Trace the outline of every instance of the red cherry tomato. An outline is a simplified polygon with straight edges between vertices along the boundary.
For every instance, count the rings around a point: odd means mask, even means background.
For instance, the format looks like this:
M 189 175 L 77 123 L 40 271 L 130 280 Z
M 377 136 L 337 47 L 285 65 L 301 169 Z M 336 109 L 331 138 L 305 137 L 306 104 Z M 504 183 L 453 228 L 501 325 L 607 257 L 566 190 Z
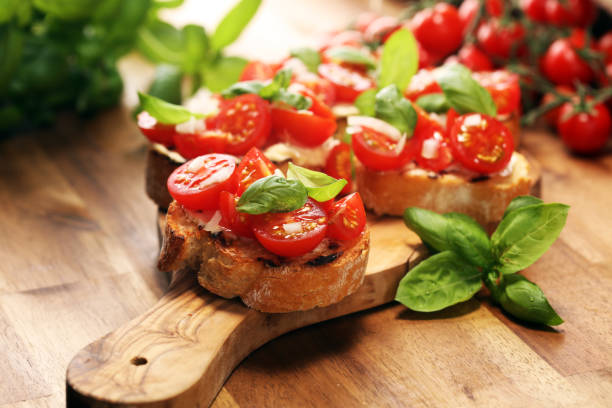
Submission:
M 277 168 L 259 149 L 252 147 L 242 159 L 237 171 L 237 177 L 238 181 L 236 194 L 239 196 L 254 182 L 259 179 L 272 175 Z
M 146 111 L 141 111 L 137 117 L 137 123 L 141 133 L 154 143 L 160 143 L 167 147 L 172 147 L 174 143 L 175 125 L 164 124 L 160 123 Z
M 561 26 L 572 26 L 585 27 L 592 23 L 596 16 L 596 8 L 591 0 L 567 0 L 564 2 L 557 0 L 546 0 L 545 7 L 546 21 L 550 24 Z
M 331 150 L 326 160 L 325 173 L 337 179 L 346 179 L 347 183 L 341 192 L 341 194 L 348 194 L 353 190 L 351 156 L 351 147 L 346 143 L 340 143 Z
M 167 187 L 170 194 L 175 200 L 188 209 L 197 210 L 212 210 L 219 208 L 219 196 L 222 191 L 235 191 L 236 185 L 235 171 L 236 167 L 236 157 L 223 154 L 210 154 L 195 158 L 178 167 L 168 178 Z
M 525 35 L 525 28 L 518 22 L 514 21 L 508 24 L 502 25 L 499 19 L 490 19 L 479 26 L 476 36 L 477 36 L 478 44 L 482 50 L 490 56 L 502 59 L 507 59 L 513 55 L 521 54 L 522 49 L 522 45 Z
M 307 88 L 319 99 L 328 106 L 333 106 L 336 100 L 335 89 L 331 82 L 314 74 L 309 72 L 310 73 L 303 74 L 296 77 L 293 82 L 301 84 Z
M 557 126 L 560 135 L 563 141 L 569 149 L 575 152 L 586 154 L 596 153 L 604 147 L 609 139 L 612 126 L 612 120 L 609 111 L 604 104 L 600 103 L 595 105 L 590 112 L 575 112 L 574 107 L 572 103 L 565 103 L 561 109 Z
M 368 26 L 374 21 L 380 17 L 379 13 L 369 12 L 364 12 L 359 14 L 356 19 L 354 25 L 356 30 L 362 33 L 364 33 Z
M 324 239 L 327 228 L 327 215 L 314 200 L 308 199 L 303 207 L 295 211 L 284 213 L 269 213 L 253 216 L 253 230 L 256 238 L 266 249 L 275 254 L 286 257 L 294 257 L 303 255 L 313 250 Z
M 571 38 L 564 38 L 556 40 L 551 44 L 541 60 L 541 69 L 545 76 L 552 82 L 558 85 L 574 86 L 576 81 L 587 83 L 593 79 L 593 72 L 587 63 L 580 57 L 575 48 L 580 41 L 579 35 L 575 35 Z
M 604 54 L 604 58 L 606 63 L 612 62 L 612 31 L 609 31 L 601 37 L 597 43 L 597 50 Z
M 311 100 L 312 104 L 308 111 L 299 111 L 290 107 L 272 107 L 272 124 L 273 132 L 278 139 L 284 141 L 288 141 L 295 144 L 308 147 L 315 147 L 320 145 L 333 135 L 337 128 L 337 124 L 334 116 L 330 109 L 322 102 L 309 90 L 303 87 L 294 87 L 297 91 Z
M 463 37 L 463 27 L 456 8 L 448 3 L 437 3 L 434 7 L 425 9 L 417 13 L 410 22 L 410 26 L 417 40 L 422 44 L 424 48 L 436 55 L 447 55 L 457 49 L 461 44 Z
M 326 39 L 320 49 L 320 52 L 323 52 L 329 48 L 340 46 L 344 46 L 361 47 L 363 44 L 363 36 L 361 32 L 353 30 L 347 30 L 336 33 L 332 33 L 330 37 Z
M 388 16 L 381 16 L 370 23 L 367 27 L 364 32 L 364 40 L 370 43 L 379 42 L 383 43 L 397 30 L 402 27 L 399 21 L 396 17 Z
M 271 116 L 269 103 L 258 96 L 253 94 L 244 94 L 231 99 L 223 100 L 220 105 L 220 111 L 216 120 L 216 124 L 217 128 L 228 135 L 228 142 L 226 148 L 227 153 L 238 155 L 244 155 L 252 146 L 260 147 L 264 144 L 270 133 L 271 125 Z
M 351 240 L 356 238 L 361 234 L 365 227 L 366 223 L 366 215 L 363 203 L 359 193 L 352 193 L 334 203 L 329 213 L 329 223 L 327 231 L 327 236 L 333 239 L 343 241 Z
M 547 0 L 520 0 L 520 6 L 528 18 L 534 21 L 543 23 L 547 21 L 546 8 L 546 4 Z
M 435 55 L 426 49 L 417 41 L 419 60 L 419 68 L 421 69 L 426 68 L 430 68 L 435 67 L 436 63 L 440 60 L 440 57 Z
M 427 94 L 438 93 L 442 93 L 442 89 L 436 81 L 435 75 L 433 69 L 420 69 L 413 77 L 404 93 L 406 97 L 412 101 L 416 101 L 420 97 Z
M 439 172 L 447 168 L 453 162 L 453 158 L 448 139 L 444 130 L 441 125 L 432 120 L 427 124 L 416 127 L 410 149 L 415 152 L 415 160 L 418 166 L 430 171 Z
M 504 70 L 497 70 L 497 71 L 482 73 L 474 73 L 474 77 L 483 87 L 489 91 L 497 107 L 497 113 L 502 115 L 520 111 L 520 107 L 521 93 L 518 75 Z
M 506 167 L 512 156 L 514 149 L 514 140 L 512 134 L 505 125 L 496 119 L 484 114 L 476 113 L 459 116 L 450 131 L 450 144 L 454 157 L 467 169 L 480 173 L 491 173 L 500 171 Z
M 274 66 L 260 61 L 253 60 L 248 63 L 243 70 L 240 76 L 239 81 L 257 80 L 264 80 L 271 79 L 274 77 L 276 70 Z
M 385 134 L 363 126 L 361 131 L 352 135 L 352 144 L 354 153 L 363 165 L 370 169 L 378 171 L 392 170 L 400 168 L 411 159 L 404 148 L 401 152 L 397 152 L 398 142 Z
M 477 13 L 481 3 L 479 0 L 464 0 L 461 4 L 458 10 L 460 19 L 464 28 L 464 35 L 470 27 Z M 503 0 L 487 0 L 485 3 L 485 10 L 488 16 L 493 17 L 501 17 L 504 11 L 504 7 Z
M 254 237 L 249 214 L 241 213 L 236 210 L 236 205 L 238 201 L 239 197 L 234 194 L 227 191 L 221 191 L 219 198 L 219 208 L 222 218 L 220 224 L 229 229 L 237 235 L 250 238 Z
M 447 111 L 446 122 L 446 128 L 447 132 L 450 132 L 450 130 L 454 124 L 455 120 L 459 117 L 459 114 L 452 108 L 451 108 Z
M 475 45 L 471 44 L 466 44 L 459 50 L 458 55 L 458 61 L 473 71 L 489 71 L 493 69 L 493 64 L 487 55 L 478 49 Z
M 559 106 L 547 112 L 544 117 L 548 125 L 552 128 L 556 128 L 558 122 L 561 109 L 562 106 Z M 566 86 L 557 86 L 556 91 L 562 95 L 570 96 L 574 94 L 574 90 Z M 555 96 L 551 93 L 546 93 L 542 99 L 541 104 L 543 106 L 548 104 L 555 100 Z
M 178 152 L 187 159 L 191 159 L 203 155 L 213 153 L 222 153 L 226 152 L 228 137 L 227 133 L 217 130 L 206 130 L 196 133 L 175 133 L 174 138 L 174 143 Z
M 344 102 L 353 103 L 358 96 L 363 92 L 367 90 L 375 87 L 373 80 L 359 72 L 351 70 L 336 64 L 321 64 L 318 69 L 319 74 L 334 86 L 337 102 Z

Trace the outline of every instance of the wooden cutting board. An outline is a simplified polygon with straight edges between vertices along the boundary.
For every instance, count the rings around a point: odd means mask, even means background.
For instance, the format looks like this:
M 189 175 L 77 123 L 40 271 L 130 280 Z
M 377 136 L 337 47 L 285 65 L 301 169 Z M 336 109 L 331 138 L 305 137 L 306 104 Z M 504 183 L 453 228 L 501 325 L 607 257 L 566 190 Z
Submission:
M 408 269 L 426 256 L 426 251 L 417 236 L 405 227 L 399 218 L 373 217 L 369 220 L 371 231 L 371 248 L 364 283 L 358 291 L 337 304 L 308 311 L 283 314 L 266 314 L 247 308 L 239 300 L 227 300 L 212 294 L 199 286 L 194 275 L 182 273 L 175 275 L 168 291 L 151 310 L 81 350 L 70 363 L 67 373 L 67 406 L 118 407 L 183 407 L 208 406 L 214 398 L 233 369 L 251 352 L 272 339 L 294 329 L 377 306 L 392 301 L 398 284 Z

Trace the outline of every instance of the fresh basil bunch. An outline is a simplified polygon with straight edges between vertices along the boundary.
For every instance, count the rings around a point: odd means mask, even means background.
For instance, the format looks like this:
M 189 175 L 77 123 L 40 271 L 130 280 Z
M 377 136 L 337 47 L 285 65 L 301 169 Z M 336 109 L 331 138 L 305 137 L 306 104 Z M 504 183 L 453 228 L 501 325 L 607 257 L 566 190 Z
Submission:
M 423 242 L 436 254 L 421 262 L 401 280 L 396 295 L 396 300 L 413 310 L 428 312 L 436 311 L 469 299 L 481 289 L 483 280 L 493 298 L 506 312 L 524 321 L 548 325 L 557 325 L 564 322 L 550 305 L 539 287 L 517 273 L 538 260 L 557 238 L 565 224 L 569 207 L 559 203 L 544 204 L 540 199 L 529 196 L 522 196 L 514 199 L 509 205 L 499 225 L 490 238 L 475 220 L 467 215 L 455 213 L 441 214 L 414 207 L 405 210 L 404 219 L 407 226 L 419 235 Z

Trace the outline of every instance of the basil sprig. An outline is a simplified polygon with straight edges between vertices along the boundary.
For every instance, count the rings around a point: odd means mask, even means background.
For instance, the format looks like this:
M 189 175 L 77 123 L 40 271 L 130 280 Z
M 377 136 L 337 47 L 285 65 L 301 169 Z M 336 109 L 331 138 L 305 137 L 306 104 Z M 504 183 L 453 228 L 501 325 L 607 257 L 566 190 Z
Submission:
M 302 61 L 309 71 L 314 73 L 318 73 L 318 67 L 321 63 L 320 53 L 316 50 L 312 48 L 306 47 L 302 47 L 300 48 L 292 49 L 290 52 L 291 57 L 297 58 Z
M 473 112 L 482 113 L 492 116 L 497 115 L 497 109 L 492 97 L 489 92 L 474 79 L 470 70 L 461 64 L 450 64 L 438 68 L 435 72 L 436 81 L 442 89 L 445 98 L 448 104 L 456 111 L 460 114 L 464 114 Z
M 449 103 L 444 94 L 436 93 L 422 95 L 422 96 L 417 99 L 415 103 L 424 110 L 428 112 L 439 113 L 444 113 L 448 111 L 451 107 Z
M 417 115 L 412 105 L 403 95 L 396 84 L 391 84 L 379 90 L 370 90 L 363 93 L 359 96 L 355 103 L 361 114 L 378 118 L 394 126 L 409 137 L 411 136 L 416 125 L 417 119 Z
M 323 173 L 311 170 L 289 163 L 287 178 L 277 175 L 272 175 L 258 180 L 249 186 L 239 199 L 236 208 L 239 212 L 251 214 L 261 214 L 271 212 L 288 212 L 296 210 L 302 207 L 309 196 L 319 202 L 327 201 L 334 198 L 343 188 L 347 182 L 343 179 L 335 179 Z
M 307 109 L 312 105 L 312 101 L 300 94 L 288 91 L 287 89 L 290 84 L 292 73 L 291 69 L 283 69 L 276 74 L 272 81 L 268 83 L 256 80 L 238 82 L 221 92 L 221 95 L 225 98 L 230 98 L 245 94 L 253 94 L 258 95 L 262 98 L 271 101 L 277 101 L 285 103 L 299 110 Z
M 328 49 L 325 53 L 325 55 L 333 60 L 338 60 L 342 62 L 350 63 L 359 65 L 363 65 L 369 69 L 372 69 L 376 67 L 376 61 L 369 55 L 356 48 L 347 46 L 339 46 Z
M 401 29 L 394 32 L 386 41 L 382 53 L 380 67 L 379 86 L 383 88 L 394 83 L 402 92 L 406 89 L 413 75 L 417 72 L 419 63 L 417 44 L 413 34 L 408 29 Z
M 189 121 L 192 117 L 199 118 L 206 116 L 201 114 L 195 113 L 188 110 L 182 106 L 173 104 L 151 95 L 144 94 L 139 92 L 138 94 L 140 103 L 142 110 L 146 111 L 159 122 L 165 124 L 177 124 Z
M 469 299 L 481 289 L 483 281 L 490 291 L 493 298 L 507 313 L 521 320 L 546 325 L 557 325 L 564 322 L 550 305 L 539 287 L 522 276 L 515 273 L 536 261 L 554 243 L 565 223 L 569 207 L 558 203 L 543 203 L 540 199 L 529 196 L 516 197 L 509 205 L 502 220 L 490 239 L 482 227 L 470 217 L 463 214 L 451 213 L 441 215 L 431 211 L 413 207 L 406 209 L 404 219 L 406 225 L 420 236 L 423 241 L 435 254 L 415 267 L 401 280 L 396 295 L 397 300 L 411 309 L 419 311 L 436 311 Z

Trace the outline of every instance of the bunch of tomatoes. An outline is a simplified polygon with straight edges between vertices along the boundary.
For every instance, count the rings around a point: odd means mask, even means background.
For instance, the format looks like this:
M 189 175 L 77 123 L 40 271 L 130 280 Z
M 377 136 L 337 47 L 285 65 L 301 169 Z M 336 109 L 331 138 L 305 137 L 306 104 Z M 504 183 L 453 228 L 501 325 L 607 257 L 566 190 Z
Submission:
M 420 1 L 409 8 L 404 19 L 365 13 L 359 16 L 354 27 L 368 41 L 384 43 L 385 39 L 398 28 L 405 27 L 412 31 L 418 43 L 421 68 L 433 67 L 452 61 L 460 62 L 473 71 L 490 71 L 501 67 L 520 74 L 524 109 L 528 109 L 524 119 L 528 123 L 545 114 L 547 122 L 558 131 L 562 139 L 571 150 L 580 153 L 596 153 L 606 145 L 612 128 L 611 110 L 612 42 L 612 31 L 601 32 L 610 26 L 610 19 L 590 0 L 465 0 L 451 2 L 439 2 L 432 6 L 430 1 Z

